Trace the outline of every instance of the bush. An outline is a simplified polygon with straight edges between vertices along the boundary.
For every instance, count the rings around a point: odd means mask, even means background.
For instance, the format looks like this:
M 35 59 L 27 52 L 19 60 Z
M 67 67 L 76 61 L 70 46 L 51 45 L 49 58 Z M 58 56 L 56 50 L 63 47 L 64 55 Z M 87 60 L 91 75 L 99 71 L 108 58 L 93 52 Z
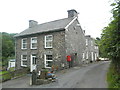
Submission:
M 10 69 L 9 67 L 9 71 L 15 71 L 15 67 L 11 67 Z
M 13 78 L 18 78 L 23 76 L 27 74 L 27 72 L 28 68 L 21 69 L 14 71 L 13 69 L 15 68 L 12 68 L 10 72 L 10 70 L 8 71 L 2 71 L 0 74 L 0 82 L 3 82 L 9 80 Z
M 109 70 L 107 74 L 107 80 L 109 89 L 110 88 L 120 88 L 120 75 L 119 75 L 117 71 L 116 73 L 116 70 L 113 64 L 110 64 Z
M 6 81 L 11 79 L 11 74 L 9 73 L 7 73 L 2 76 L 2 81 Z

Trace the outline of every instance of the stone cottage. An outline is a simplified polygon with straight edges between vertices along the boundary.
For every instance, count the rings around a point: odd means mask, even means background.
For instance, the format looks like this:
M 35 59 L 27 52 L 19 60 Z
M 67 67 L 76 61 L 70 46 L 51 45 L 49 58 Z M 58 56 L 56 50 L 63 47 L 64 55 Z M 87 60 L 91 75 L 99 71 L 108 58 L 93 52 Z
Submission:
M 73 10 L 68 10 L 68 17 L 66 18 L 53 21 L 40 24 L 39 25 L 37 21 L 31 20 L 29 22 L 29 28 L 20 33 L 15 36 L 16 40 L 16 69 L 18 69 L 26 67 L 30 68 L 30 72 L 31 72 L 35 69 L 39 70 L 42 68 L 46 68 L 50 69 L 53 65 L 55 65 L 60 69 L 64 66 L 66 69 L 69 65 L 70 67 L 80 65 L 82 61 L 82 54 L 85 49 L 85 37 L 84 32 L 82 29 L 78 20 L 78 13 L 76 10 L 72 9 Z M 71 56 L 71 60 L 69 63 L 66 59 L 67 55 Z
M 83 60 L 81 60 L 85 63 L 88 63 L 96 61 L 99 56 L 99 52 L 98 45 L 95 44 L 95 39 L 94 39 L 89 35 L 87 35 L 85 36 L 86 40 L 86 48 L 84 52 L 83 53 Z

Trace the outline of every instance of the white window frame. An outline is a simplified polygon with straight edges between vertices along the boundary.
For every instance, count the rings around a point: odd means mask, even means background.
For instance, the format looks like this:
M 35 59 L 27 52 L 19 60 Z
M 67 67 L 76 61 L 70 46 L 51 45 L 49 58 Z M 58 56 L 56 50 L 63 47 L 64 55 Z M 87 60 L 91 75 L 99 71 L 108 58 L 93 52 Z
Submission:
M 88 39 L 86 39 L 86 47 L 88 44 Z
M 23 65 L 23 61 L 27 61 L 27 56 L 26 54 L 26 59 L 23 59 L 23 55 L 21 55 L 21 66 L 26 67 L 27 67 L 27 65 Z
M 53 48 L 53 40 L 53 35 L 46 35 L 45 38 L 45 44 L 45 48 Z M 49 40 L 47 41 L 46 38 L 50 36 L 52 36 L 52 40 Z M 47 46 L 46 42 L 47 43 L 48 42 L 51 42 L 52 44 L 51 46 Z
M 31 49 L 37 49 L 37 46 L 33 48 L 32 45 L 33 44 L 37 44 L 37 37 L 32 37 L 31 40 Z M 32 39 L 36 39 L 36 41 L 32 41 Z
M 96 49 L 98 49 L 98 46 L 96 46 Z
M 45 62 L 49 61 L 53 62 L 53 60 L 48 60 L 47 61 L 46 56 L 50 54 L 44 54 L 44 62 L 45 68 L 50 68 L 52 67 L 47 67 L 47 63 Z M 53 59 L 53 58 L 52 57 L 52 59 Z
M 89 58 L 88 53 L 87 51 L 86 53 L 86 59 L 88 59 Z
M 96 49 L 97 49 L 95 45 L 94 47 Z
M 27 49 L 27 42 L 27 38 L 23 38 L 21 41 L 22 43 L 21 42 L 22 46 L 21 44 L 21 49 Z M 23 44 L 25 44 L 26 46 L 26 48 L 23 48 Z M 26 43 L 23 43 L 23 40 L 26 40 Z
M 98 49 L 98 46 L 95 46 L 95 49 Z
M 83 53 L 82 56 L 83 59 L 85 59 L 85 53 Z

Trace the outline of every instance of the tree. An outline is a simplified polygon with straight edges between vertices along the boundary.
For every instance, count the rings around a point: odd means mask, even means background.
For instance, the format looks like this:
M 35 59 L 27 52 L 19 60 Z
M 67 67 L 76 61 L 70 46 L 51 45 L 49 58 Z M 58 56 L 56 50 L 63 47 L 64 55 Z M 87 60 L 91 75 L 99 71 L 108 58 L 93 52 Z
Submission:
M 100 43 L 101 50 L 105 55 L 111 59 L 113 64 L 115 65 L 116 71 L 120 73 L 120 2 L 118 3 L 114 2 L 116 3 L 111 4 L 111 6 L 115 6 L 114 7 L 112 11 L 113 15 L 113 19 L 109 24 L 108 26 L 103 29 L 102 35 Z
M 15 34 L 10 34 L 3 32 L 2 33 L 2 65 L 5 66 L 6 66 L 8 61 L 6 60 L 10 57 L 14 57 L 15 55 L 15 41 L 13 37 Z

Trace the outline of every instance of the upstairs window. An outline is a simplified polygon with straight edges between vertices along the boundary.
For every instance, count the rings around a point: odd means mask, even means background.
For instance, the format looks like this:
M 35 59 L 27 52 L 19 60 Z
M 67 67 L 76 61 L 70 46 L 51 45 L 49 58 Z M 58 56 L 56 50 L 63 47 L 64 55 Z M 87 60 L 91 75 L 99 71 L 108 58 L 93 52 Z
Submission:
M 27 49 L 27 38 L 23 38 L 25 39 L 22 39 L 22 45 L 21 49 Z
M 96 46 L 96 49 L 98 49 L 98 46 Z
M 33 37 L 32 39 L 31 37 L 31 49 L 37 49 L 37 37 Z
M 45 37 L 45 48 L 52 48 L 54 46 L 52 44 L 53 40 L 53 36 L 52 35 L 48 35 L 46 36 Z
M 27 55 L 21 55 L 21 66 L 26 67 L 27 67 Z
M 98 49 L 98 46 L 95 46 L 95 49 Z
M 91 39 L 91 46 L 93 46 L 93 41 Z
M 86 39 L 86 47 L 88 44 L 88 39 Z

